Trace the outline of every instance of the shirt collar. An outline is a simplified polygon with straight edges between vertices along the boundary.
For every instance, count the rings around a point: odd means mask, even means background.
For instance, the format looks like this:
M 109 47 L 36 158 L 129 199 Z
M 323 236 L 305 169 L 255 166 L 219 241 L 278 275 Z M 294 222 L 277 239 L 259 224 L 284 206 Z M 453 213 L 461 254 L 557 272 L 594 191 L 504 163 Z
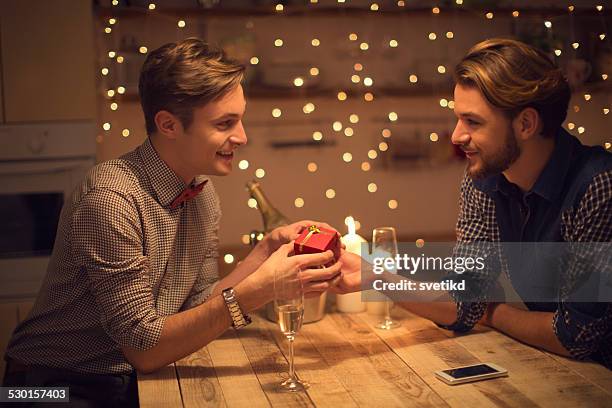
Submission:
M 174 199 L 182 193 L 189 186 L 175 173 L 170 169 L 164 161 L 160 158 L 151 142 L 148 136 L 144 142 L 138 149 L 143 165 L 159 203 L 164 207 L 170 206 Z M 189 185 L 196 185 L 208 180 L 208 177 L 203 175 L 197 175 Z
M 555 145 L 552 153 L 547 163 L 530 191 L 552 202 L 558 199 L 563 189 L 564 181 L 570 166 L 571 148 L 571 135 L 561 127 L 555 136 Z M 508 182 L 504 175 L 502 173 L 480 180 L 475 180 L 474 185 L 479 189 L 485 192 L 490 193 L 500 191 L 507 195 L 514 193 L 510 182 Z

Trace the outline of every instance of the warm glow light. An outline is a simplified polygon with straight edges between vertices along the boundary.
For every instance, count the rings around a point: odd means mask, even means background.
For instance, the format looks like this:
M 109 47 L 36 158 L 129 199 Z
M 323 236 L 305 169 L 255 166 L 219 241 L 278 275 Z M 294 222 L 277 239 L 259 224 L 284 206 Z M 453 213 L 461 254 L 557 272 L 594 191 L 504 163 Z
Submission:
M 302 208 L 304 205 L 304 201 L 301 197 L 297 197 L 294 202 L 295 207 L 300 208 Z
M 309 162 L 307 166 L 307 170 L 312 173 L 316 172 L 318 168 L 317 164 L 313 162 Z
M 255 172 L 255 176 L 258 178 L 263 178 L 265 175 L 265 170 L 261 168 L 258 168 Z
M 345 101 L 347 98 L 347 94 L 345 92 L 341 91 L 337 93 L 337 96 L 338 100 L 343 101 Z
M 368 50 L 369 47 L 368 43 L 364 42 L 363 41 L 360 45 L 360 49 L 363 50 L 363 51 Z
M 379 150 L 382 152 L 384 152 L 388 150 L 388 144 L 385 142 L 380 142 L 378 146 Z
M 373 79 L 369 77 L 365 77 L 363 81 L 364 85 L 369 87 L 373 85 Z
M 156 7 L 157 6 L 153 3 L 149 3 L 148 8 L 150 10 L 154 10 Z
M 311 76 L 315 76 L 319 75 L 319 69 L 317 67 L 314 67 L 310 68 L 309 72 Z
M 395 48 L 398 47 L 398 41 L 394 39 L 393 39 L 389 41 L 389 45 L 391 48 Z
M 303 78 L 299 77 L 296 77 L 293 82 L 296 87 L 301 87 L 304 83 L 304 82 Z
M 344 129 L 344 132 L 345 136 L 349 137 L 353 136 L 354 132 L 352 128 L 350 127 L 348 127 Z
M 436 40 L 437 36 L 436 33 L 432 32 L 430 32 L 428 36 L 429 39 L 432 40 Z
M 362 162 L 361 166 L 361 170 L 365 172 L 369 171 L 371 168 L 370 163 L 366 162 Z
M 274 44 L 276 47 L 280 47 L 283 46 L 283 40 L 279 38 L 277 38 L 276 40 L 275 38 Z
M 359 75 L 353 74 L 351 77 L 351 81 L 354 83 L 358 83 L 360 82 L 360 78 Z
M 379 9 L 379 5 L 376 3 L 372 3 L 370 7 L 370 10 L 373 11 L 378 11 Z
M 397 121 L 398 120 L 398 116 L 396 112 L 390 112 L 388 115 L 389 120 L 393 122 L 393 121 Z
M 114 111 L 116 111 L 118 108 L 118 104 L 114 102 L 110 104 L 110 109 Z
M 278 12 L 280 12 L 284 10 L 284 8 L 283 4 L 278 4 L 275 6 L 275 10 Z
M 412 83 L 417 83 L 418 79 L 417 75 L 413 74 L 412 73 L 409 77 L 409 81 Z
M 314 104 L 310 102 L 303 106 L 303 112 L 306 114 L 308 114 L 312 113 L 315 109 L 316 108 Z
M 108 57 L 111 58 L 115 58 L 116 54 L 116 52 L 114 51 L 109 51 L 108 53 Z
M 562 54 L 562 50 L 558 49 L 554 49 L 556 50 L 554 52 L 557 57 L 561 55 Z
M 109 122 L 105 122 L 102 126 L 102 128 L 106 131 L 110 130 L 111 128 L 111 124 Z
M 607 115 L 610 111 L 610 109 L 608 108 L 603 108 L 602 110 L 604 115 Z
M 127 129 L 123 129 L 122 131 L 122 135 L 123 137 L 127 137 L 131 134 L 130 133 L 129 129 L 125 128 Z
M 545 27 L 550 29 L 552 26 L 552 22 L 547 20 L 544 23 Z
M 146 54 L 148 52 L 148 48 L 146 46 L 143 46 L 139 47 L 139 52 L 142 54 Z
M 234 261 L 234 256 L 231 254 L 225 254 L 224 257 L 224 262 L 227 264 L 232 264 Z
M 322 140 L 323 136 L 322 132 L 318 131 L 316 131 L 312 133 L 313 140 L 318 141 Z
M 312 46 L 317 47 L 320 45 L 320 40 L 316 38 L 314 38 L 313 40 L 312 38 L 311 44 Z
M 373 101 L 374 97 L 374 95 L 372 93 L 368 92 L 364 94 L 364 97 L 365 101 L 369 102 Z
M 349 40 L 352 41 L 356 41 L 358 38 L 357 34 L 353 33 L 350 33 L 349 36 Z
M 275 118 L 279 118 L 282 114 L 282 113 L 281 109 L 278 108 L 274 108 L 272 111 L 272 116 Z
M 373 160 L 377 158 L 378 154 L 375 150 L 372 149 L 368 151 L 368 157 Z
M 352 154 L 349 152 L 345 152 L 342 157 L 343 161 L 348 163 L 352 161 Z
M 584 94 L 584 98 L 587 102 L 588 101 L 591 99 L 591 95 L 589 94 Z
M 492 12 L 487 12 L 489 13 L 485 13 L 487 14 L 485 15 L 487 19 L 493 19 L 494 15 Z
M 243 244 L 248 245 L 250 243 L 250 239 L 248 234 L 244 234 L 241 236 L 241 240 Z
M 603 81 L 604 79 L 604 81 L 608 79 L 608 75 L 604 73 L 604 74 L 601 75 L 602 79 Z
M 259 62 L 259 58 L 255 56 L 253 56 L 252 58 L 251 56 L 250 63 L 253 65 L 257 65 Z
M 362 71 L 363 69 L 363 65 L 359 63 L 355 63 L 353 67 L 355 71 Z
M 435 142 L 437 142 L 439 139 L 439 137 L 437 133 L 433 132 L 431 132 L 429 137 L 430 141 Z
M 578 128 L 578 133 L 581 134 L 585 132 L 585 128 L 581 126 L 579 127 Z
M 109 69 L 105 67 L 106 68 L 102 68 L 101 71 L 102 75 L 106 76 L 107 74 L 108 76 L 109 70 Z
M 373 193 L 377 191 L 377 185 L 374 183 L 369 183 L 367 188 L 369 192 Z
M 335 190 L 330 188 L 326 190 L 325 194 L 328 199 L 333 199 L 336 195 L 336 194 Z
M 108 22 L 110 25 L 114 25 L 116 23 L 116 19 L 114 18 L 110 18 L 108 21 Z
M 434 7 L 433 9 L 432 7 L 432 13 L 435 14 L 440 14 L 440 9 L 438 7 Z
M 454 33 L 451 31 L 447 31 L 446 33 L 446 37 L 449 39 L 453 39 L 454 37 Z
M 248 169 L 249 165 L 249 162 L 246 160 L 241 160 L 238 165 L 239 169 L 244 170 Z
M 116 61 L 118 61 L 116 62 L 120 64 L 124 62 L 124 57 L 122 56 L 117 56 Z
M 349 121 L 354 124 L 359 122 L 359 116 L 356 114 L 351 114 L 349 117 Z
M 519 17 L 520 13 L 518 10 L 514 10 L 512 13 L 512 16 L 515 18 Z
M 567 125 L 569 130 L 573 130 L 575 128 L 575 124 L 571 122 L 570 121 Z
M 257 201 L 253 198 L 249 198 L 247 202 L 247 205 L 251 208 L 257 208 Z
M 388 207 L 391 209 L 397 209 L 398 205 L 398 201 L 393 199 L 388 201 Z
M 104 33 L 110 34 L 112 31 L 111 27 L 105 27 L 104 31 L 106 32 Z
M 121 86 L 120 85 L 117 89 L 117 92 L 120 94 L 124 94 L 126 90 L 125 87 Z
M 115 95 L 115 91 L 113 89 L 109 89 L 108 91 L 107 89 L 107 93 L 108 97 L 113 97 Z
M 572 43 L 572 47 L 575 49 L 576 49 L 581 45 L 577 42 L 573 42 L 575 43 Z
M 343 127 L 342 123 L 338 121 L 335 121 L 332 126 L 333 130 L 337 132 L 341 131 Z
M 448 105 L 448 100 L 443 98 L 441 99 L 440 99 L 439 103 L 441 107 L 447 107 Z
M 186 26 L 186 22 L 184 20 L 180 20 L 177 22 L 177 26 L 180 28 L 184 28 Z
M 391 132 L 389 129 L 386 128 L 382 130 L 382 136 L 385 138 L 390 138 L 392 133 Z

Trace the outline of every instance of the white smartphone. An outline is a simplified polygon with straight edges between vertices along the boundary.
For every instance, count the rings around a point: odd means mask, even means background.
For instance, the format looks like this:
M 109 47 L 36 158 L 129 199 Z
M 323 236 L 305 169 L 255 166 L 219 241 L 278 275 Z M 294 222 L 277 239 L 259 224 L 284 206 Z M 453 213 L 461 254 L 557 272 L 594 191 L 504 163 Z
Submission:
M 454 385 L 481 380 L 507 376 L 508 374 L 507 370 L 493 363 L 486 363 L 460 367 L 435 372 L 435 375 L 444 382 L 450 385 Z

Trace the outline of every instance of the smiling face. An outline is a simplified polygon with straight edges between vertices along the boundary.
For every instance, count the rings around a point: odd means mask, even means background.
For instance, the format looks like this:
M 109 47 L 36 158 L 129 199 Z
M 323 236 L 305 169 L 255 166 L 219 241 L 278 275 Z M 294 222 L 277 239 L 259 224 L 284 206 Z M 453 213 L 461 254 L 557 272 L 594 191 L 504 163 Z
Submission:
M 176 147 L 180 153 L 183 169 L 187 174 L 226 175 L 231 172 L 234 152 L 238 147 L 247 143 L 247 138 L 242 122 L 246 106 L 242 86 L 239 85 L 219 99 L 211 102 L 201 107 L 193 108 L 193 120 L 190 126 L 182 132 L 176 139 Z
M 475 179 L 484 178 L 505 171 L 517 160 L 521 153 L 514 131 L 512 121 L 500 110 L 489 104 L 478 88 L 458 84 L 455 88 L 454 97 L 455 103 L 454 112 L 458 120 L 451 139 L 454 144 L 459 145 L 465 153 L 468 160 L 467 169 L 468 175 Z

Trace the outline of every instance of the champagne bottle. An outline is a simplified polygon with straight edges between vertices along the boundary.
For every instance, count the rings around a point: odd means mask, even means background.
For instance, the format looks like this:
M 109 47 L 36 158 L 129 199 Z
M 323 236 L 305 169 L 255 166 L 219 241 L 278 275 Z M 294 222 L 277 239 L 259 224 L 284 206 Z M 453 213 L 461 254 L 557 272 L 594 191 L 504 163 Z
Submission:
M 264 231 L 267 233 L 278 227 L 290 224 L 290 220 L 286 217 L 278 210 L 274 207 L 272 205 L 263 192 L 260 185 L 257 181 L 249 181 L 246 186 L 252 198 L 256 199 L 258 208 L 261 214 L 264 226 Z

